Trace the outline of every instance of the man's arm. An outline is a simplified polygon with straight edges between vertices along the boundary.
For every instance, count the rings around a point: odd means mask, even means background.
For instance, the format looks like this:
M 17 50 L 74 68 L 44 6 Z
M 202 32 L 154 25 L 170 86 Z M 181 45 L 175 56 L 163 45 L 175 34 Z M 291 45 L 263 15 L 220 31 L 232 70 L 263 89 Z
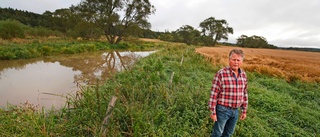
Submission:
M 213 82 L 212 80 L 212 85 L 211 89 L 210 96 L 208 104 L 209 108 L 211 112 L 210 116 L 213 121 L 217 121 L 216 112 L 217 98 L 220 91 L 220 79 L 218 73 L 214 76 Z
M 246 117 L 247 110 L 248 104 L 248 98 L 247 83 L 247 78 L 245 74 L 246 79 L 244 91 L 244 94 L 243 98 L 244 102 L 241 107 L 242 111 L 242 113 L 240 117 L 240 120 L 244 120 Z

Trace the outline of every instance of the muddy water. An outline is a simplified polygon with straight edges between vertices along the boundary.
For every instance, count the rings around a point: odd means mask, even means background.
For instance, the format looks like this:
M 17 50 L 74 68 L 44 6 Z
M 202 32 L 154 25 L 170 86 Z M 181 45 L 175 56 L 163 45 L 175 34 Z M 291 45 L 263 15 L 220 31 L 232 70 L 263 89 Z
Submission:
M 64 55 L 58 56 L 24 60 L 0 61 L 0 107 L 4 108 L 11 104 L 14 105 L 23 105 L 24 103 L 31 104 L 36 107 L 55 108 L 59 108 L 65 104 L 66 96 L 75 94 L 79 89 L 79 85 L 95 84 L 99 81 L 102 82 L 112 74 L 130 68 L 139 58 L 147 56 L 154 52 L 132 52 L 128 51 L 124 52 L 112 51 L 114 52 L 101 52 L 72 55 Z

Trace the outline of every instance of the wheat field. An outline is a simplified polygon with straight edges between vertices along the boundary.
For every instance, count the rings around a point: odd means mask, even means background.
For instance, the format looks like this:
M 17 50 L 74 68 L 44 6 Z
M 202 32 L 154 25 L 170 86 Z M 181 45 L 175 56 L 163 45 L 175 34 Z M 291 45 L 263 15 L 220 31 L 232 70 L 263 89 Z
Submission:
M 196 52 L 201 54 L 208 58 L 214 65 L 228 65 L 228 55 L 231 50 L 235 48 L 242 49 L 245 54 L 245 58 L 243 63 L 242 68 L 247 71 L 256 72 L 270 76 L 274 76 L 285 79 L 289 82 L 296 80 L 301 80 L 307 82 L 315 82 L 320 83 L 320 52 L 292 51 L 294 50 L 269 49 L 246 48 L 223 46 L 219 46 L 217 47 L 204 47 L 196 48 Z

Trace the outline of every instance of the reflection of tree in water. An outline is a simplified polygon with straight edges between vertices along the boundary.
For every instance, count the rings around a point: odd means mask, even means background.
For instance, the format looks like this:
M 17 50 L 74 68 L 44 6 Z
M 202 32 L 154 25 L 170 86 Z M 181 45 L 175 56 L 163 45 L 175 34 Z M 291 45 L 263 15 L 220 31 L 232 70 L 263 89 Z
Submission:
M 74 72 L 75 71 L 79 71 L 82 73 L 80 74 L 75 75 L 74 80 L 81 83 L 83 82 L 87 84 L 94 84 L 98 81 L 96 80 L 103 81 L 109 77 L 113 74 L 118 71 L 124 70 L 133 65 L 133 63 L 141 56 L 137 56 L 133 53 L 127 54 L 129 52 L 123 52 L 123 53 L 116 51 L 109 51 L 111 52 L 106 52 L 102 54 L 100 53 L 92 53 L 84 55 L 75 56 L 58 60 L 59 61 L 61 65 L 72 68 Z M 96 54 L 101 54 L 99 55 Z
M 69 55 L 62 55 L 43 57 L 34 59 L 2 61 L 0 61 L 0 89 L 1 93 L 10 93 L 8 98 L 14 98 L 18 103 L 26 100 L 30 100 L 33 102 L 37 102 L 43 104 L 49 103 L 48 105 L 52 103 L 51 100 L 57 103 L 63 98 L 57 97 L 73 94 L 73 91 L 80 90 L 76 88 L 76 83 L 80 83 L 82 85 L 90 85 L 97 84 L 98 80 L 102 83 L 109 77 L 120 71 L 128 69 L 134 64 L 137 59 L 148 55 L 152 52 L 123 52 L 113 51 L 111 52 L 94 52 Z M 11 93 L 24 95 L 28 94 L 25 99 L 11 96 Z M 32 98 L 28 98 L 34 95 L 38 97 Z M 8 100 L 1 100 L 1 106 L 2 102 Z M 46 84 L 50 84 L 50 86 L 46 86 Z M 50 100 L 51 103 L 46 102 Z M 24 82 L 28 81 L 28 84 Z
M 1 80 L 1 76 L 4 72 L 5 73 L 6 70 L 10 69 L 21 70 L 25 68 L 27 66 L 25 65 L 36 63 L 42 60 L 41 58 L 37 58 L 33 59 L 29 59 L 25 60 L 26 59 L 16 60 L 0 60 L 0 78 Z
M 98 80 L 103 82 L 107 78 L 116 72 L 128 69 L 133 66 L 136 60 L 144 56 L 146 56 L 153 52 L 141 52 L 140 54 L 137 52 L 127 52 L 112 51 L 108 52 L 94 52 L 79 54 L 68 55 L 54 56 L 39 58 L 23 60 L 5 61 L 0 61 L 0 80 L 2 74 L 8 69 L 17 69 L 15 70 L 24 69 L 27 65 L 41 62 L 48 63 L 52 63 L 59 62 L 63 66 L 67 67 L 72 68 L 72 70 L 79 73 L 74 76 L 74 81 L 76 82 L 88 84 L 95 84 Z

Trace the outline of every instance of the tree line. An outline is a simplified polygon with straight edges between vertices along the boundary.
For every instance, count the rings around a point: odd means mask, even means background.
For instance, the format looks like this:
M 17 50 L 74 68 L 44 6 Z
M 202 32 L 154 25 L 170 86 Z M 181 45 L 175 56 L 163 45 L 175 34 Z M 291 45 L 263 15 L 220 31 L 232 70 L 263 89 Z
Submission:
M 221 40 L 228 40 L 228 34 L 233 34 L 233 28 L 229 26 L 226 20 L 222 19 L 217 19 L 213 17 L 208 18 L 199 23 L 199 30 L 189 25 L 184 25 L 174 31 L 157 32 L 150 29 L 151 25 L 148 21 L 148 15 L 155 14 L 156 8 L 147 0 L 117 0 L 119 1 L 109 0 L 100 1 L 92 0 L 83 0 L 77 5 L 73 5 L 68 8 L 58 9 L 53 12 L 46 11 L 42 14 L 38 14 L 26 11 L 9 8 L 0 8 L 0 37 L 3 39 L 11 39 L 17 37 L 33 36 L 42 35 L 47 36 L 47 35 L 71 37 L 76 38 L 80 37 L 84 39 L 96 39 L 105 36 L 110 44 L 114 44 L 118 43 L 126 38 L 130 36 L 148 38 L 156 38 L 164 41 L 179 42 L 185 43 L 189 45 L 200 45 L 213 46 Z M 275 48 L 275 46 L 268 44 L 267 40 L 260 36 L 250 36 L 242 35 L 237 40 L 237 45 L 244 47 L 267 48 Z

